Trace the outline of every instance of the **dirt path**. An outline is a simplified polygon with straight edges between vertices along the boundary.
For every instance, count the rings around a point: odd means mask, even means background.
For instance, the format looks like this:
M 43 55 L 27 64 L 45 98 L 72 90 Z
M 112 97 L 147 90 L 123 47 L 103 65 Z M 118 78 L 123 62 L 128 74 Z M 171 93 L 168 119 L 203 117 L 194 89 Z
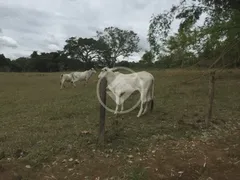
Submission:
M 210 179 L 218 180 L 227 179 L 234 180 L 240 179 L 240 144 L 239 146 L 240 138 L 240 132 L 236 132 L 224 140 L 210 140 L 206 142 L 198 141 L 187 141 L 185 140 L 176 142 L 176 141 L 166 144 L 162 147 L 159 147 L 156 151 L 156 157 L 152 159 L 150 163 L 151 171 L 151 175 L 150 179 L 177 179 L 192 180 L 199 179 L 197 180 L 205 179 L 212 180 Z

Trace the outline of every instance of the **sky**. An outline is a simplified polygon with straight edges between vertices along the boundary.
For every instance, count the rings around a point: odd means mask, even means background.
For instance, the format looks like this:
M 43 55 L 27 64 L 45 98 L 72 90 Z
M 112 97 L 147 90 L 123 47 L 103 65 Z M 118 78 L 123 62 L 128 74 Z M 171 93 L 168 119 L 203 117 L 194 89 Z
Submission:
M 113 26 L 125 29 L 132 30 L 137 33 L 140 38 L 139 46 L 142 48 L 142 52 L 134 54 L 125 60 L 134 61 L 139 60 L 145 50 L 149 50 L 149 44 L 147 40 L 147 37 L 149 22 L 153 14 L 158 14 L 170 8 L 173 4 L 177 4 L 180 0 L 0 0 L 0 53 L 11 59 L 15 59 L 24 56 L 28 56 L 35 50 L 39 52 L 49 52 L 61 50 L 65 44 L 65 40 L 73 36 L 90 38 L 95 36 L 97 31 L 102 31 L 106 27 Z M 178 24 L 174 24 L 172 29 L 177 29 Z

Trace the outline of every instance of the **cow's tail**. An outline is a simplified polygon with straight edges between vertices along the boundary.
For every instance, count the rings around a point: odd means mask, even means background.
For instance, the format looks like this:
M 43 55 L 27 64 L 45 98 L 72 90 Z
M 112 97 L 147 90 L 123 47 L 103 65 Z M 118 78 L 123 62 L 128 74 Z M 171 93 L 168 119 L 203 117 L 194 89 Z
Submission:
M 152 92 L 151 97 L 151 102 L 150 109 L 151 113 L 154 107 L 154 78 L 152 81 L 152 87 L 151 90 L 152 90 L 151 94 Z

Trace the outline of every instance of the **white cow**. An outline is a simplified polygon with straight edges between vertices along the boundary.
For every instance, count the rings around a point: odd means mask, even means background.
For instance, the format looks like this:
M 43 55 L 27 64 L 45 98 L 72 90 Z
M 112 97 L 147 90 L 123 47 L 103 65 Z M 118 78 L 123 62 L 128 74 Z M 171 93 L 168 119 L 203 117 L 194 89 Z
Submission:
M 76 86 L 75 82 L 80 81 L 85 81 L 85 87 L 87 83 L 91 76 L 95 73 L 96 73 L 96 70 L 93 68 L 89 69 L 91 70 L 87 70 L 83 72 L 74 72 L 67 74 L 61 74 L 60 79 L 60 86 L 61 86 L 60 88 L 61 90 L 64 85 L 65 80 L 67 82 L 71 82 L 74 87 L 76 87 Z
M 102 70 L 98 77 L 99 78 L 101 78 L 106 77 L 106 78 L 108 85 L 107 87 L 115 97 L 116 107 L 114 114 L 117 114 L 119 105 L 122 105 L 121 111 L 122 109 L 123 111 L 123 105 L 124 101 L 135 91 L 139 91 L 140 93 L 140 98 L 141 106 L 138 114 L 137 117 L 139 117 L 144 114 L 145 114 L 148 108 L 148 104 L 151 103 L 151 111 L 153 107 L 154 91 L 154 79 L 153 75 L 145 71 L 143 71 L 135 73 L 128 74 L 124 74 L 117 72 L 113 72 L 113 69 L 111 69 L 106 67 L 102 69 Z M 145 109 L 143 110 L 144 106 L 145 104 Z
M 131 91 L 127 91 L 129 92 L 125 92 L 123 95 L 122 97 L 121 95 L 121 103 L 122 101 L 121 106 L 121 113 L 124 109 L 124 103 L 126 99 L 127 101 L 127 98 L 134 92 Z M 108 84 L 106 88 L 107 92 L 107 93 L 115 102 L 116 104 L 116 97 L 115 96 L 110 89 L 112 87 L 109 85 Z M 115 75 L 123 74 L 122 73 L 114 71 L 114 69 L 115 68 L 111 68 L 114 72 Z

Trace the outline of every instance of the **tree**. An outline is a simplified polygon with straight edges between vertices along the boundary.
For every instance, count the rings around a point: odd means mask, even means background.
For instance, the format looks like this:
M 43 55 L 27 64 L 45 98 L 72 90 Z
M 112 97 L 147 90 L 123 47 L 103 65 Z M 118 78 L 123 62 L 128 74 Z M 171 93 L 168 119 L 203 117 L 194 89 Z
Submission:
M 10 59 L 6 58 L 4 55 L 5 54 L 0 54 L 0 71 L 5 71 L 3 72 L 10 71 L 11 66 L 11 62 Z
M 152 52 L 153 51 L 145 51 L 145 52 L 142 57 L 141 60 L 143 63 L 149 65 L 153 64 L 155 56 L 154 55 Z
M 37 58 L 38 56 L 38 55 L 37 51 L 33 51 L 33 53 L 29 56 L 32 58 Z
M 165 49 L 163 49 L 163 52 L 168 55 L 171 56 L 172 60 L 173 66 L 178 66 L 183 67 L 186 65 L 191 65 L 191 63 L 195 62 L 196 58 L 194 52 L 198 51 L 197 46 L 193 46 L 196 44 L 195 34 L 196 35 L 195 31 L 189 31 L 187 32 L 180 29 L 178 32 L 171 36 L 169 36 L 163 44 Z
M 138 46 L 140 39 L 136 33 L 131 30 L 123 30 L 116 27 L 106 27 L 103 32 L 101 32 L 97 31 L 97 34 L 98 40 L 102 42 L 107 45 L 107 50 L 106 48 L 101 59 L 100 60 L 102 63 L 110 67 L 113 67 L 119 56 L 127 57 L 131 55 L 132 53 L 141 51 L 140 50 Z
M 240 42 L 240 4 L 239 0 L 218 0 L 220 1 L 212 0 L 193 0 L 189 1 L 185 0 L 181 0 L 181 2 L 177 5 L 173 5 L 171 9 L 155 16 L 152 16 L 149 27 L 148 38 L 151 48 L 155 54 L 159 54 L 165 46 L 169 36 L 170 29 L 172 22 L 176 19 L 180 19 L 181 21 L 179 28 L 179 32 L 186 34 L 195 34 L 194 41 L 190 41 L 187 39 L 186 41 L 191 43 L 186 44 L 187 49 L 188 47 L 195 48 L 199 53 L 203 51 L 204 47 L 211 44 L 214 50 L 218 51 L 220 50 L 216 50 L 221 47 L 221 43 L 222 39 L 229 42 L 236 41 Z M 198 27 L 196 24 L 203 12 L 206 16 L 203 26 Z
M 30 59 L 28 58 L 22 57 L 21 57 L 17 58 L 18 59 L 12 61 L 13 69 L 13 71 L 17 71 L 24 72 L 31 70 L 29 69 L 28 68 Z
M 93 61 L 95 61 L 99 59 L 99 52 L 100 54 L 105 46 L 99 41 L 92 38 L 83 38 L 71 37 L 65 41 L 66 43 L 66 45 L 64 47 L 64 53 L 74 59 L 78 59 L 83 62 L 84 62 L 85 66 L 85 69 L 87 69 L 93 66 Z

